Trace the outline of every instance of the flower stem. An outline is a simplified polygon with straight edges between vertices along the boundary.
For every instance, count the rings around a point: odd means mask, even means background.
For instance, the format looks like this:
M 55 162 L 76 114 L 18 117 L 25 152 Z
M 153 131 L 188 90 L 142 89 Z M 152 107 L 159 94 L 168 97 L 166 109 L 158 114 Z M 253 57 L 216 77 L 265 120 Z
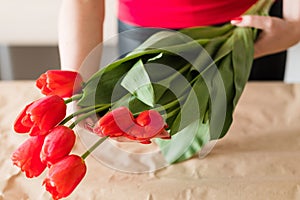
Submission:
M 84 113 L 91 111 L 100 107 L 100 105 L 94 105 L 96 106 L 91 106 L 83 108 L 71 114 L 64 119 L 60 124 L 61 125 L 65 124 L 66 123 L 76 116 L 81 114 Z
M 98 112 L 100 112 L 104 110 L 109 108 L 110 106 L 111 105 L 106 105 L 101 107 L 100 107 L 84 114 L 74 121 L 69 127 L 71 129 L 73 129 L 78 123 L 92 115 Z
M 179 104 L 180 104 L 181 101 L 184 100 L 185 96 L 182 96 L 177 99 L 166 104 L 159 107 L 155 109 L 156 111 L 161 112 L 161 111 L 169 109 Z
M 167 114 L 167 118 L 170 118 L 176 115 L 177 115 L 180 110 L 180 107 L 178 107 L 176 108 Z
M 84 95 L 82 94 L 77 94 L 73 96 L 72 97 L 65 100 L 65 104 L 67 104 L 73 101 L 78 100 Z
M 97 142 L 93 144 L 93 146 L 88 149 L 81 157 L 83 158 L 81 159 L 84 159 L 90 155 L 91 153 L 92 152 L 101 144 L 109 137 L 103 137 L 101 138 L 97 141 Z

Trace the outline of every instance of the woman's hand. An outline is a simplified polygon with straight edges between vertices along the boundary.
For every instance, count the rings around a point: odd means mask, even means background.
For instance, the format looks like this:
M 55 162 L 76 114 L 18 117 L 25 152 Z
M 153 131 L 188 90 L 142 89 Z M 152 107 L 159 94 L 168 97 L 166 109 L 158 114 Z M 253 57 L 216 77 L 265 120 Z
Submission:
M 242 27 L 251 27 L 256 28 L 262 30 L 261 34 L 260 34 L 255 43 L 254 54 L 254 58 L 256 58 L 271 54 L 280 52 L 287 49 L 292 46 L 298 43 L 300 39 L 300 22 L 296 21 L 290 21 L 275 17 L 265 16 L 246 15 L 231 21 L 231 23 L 237 26 Z

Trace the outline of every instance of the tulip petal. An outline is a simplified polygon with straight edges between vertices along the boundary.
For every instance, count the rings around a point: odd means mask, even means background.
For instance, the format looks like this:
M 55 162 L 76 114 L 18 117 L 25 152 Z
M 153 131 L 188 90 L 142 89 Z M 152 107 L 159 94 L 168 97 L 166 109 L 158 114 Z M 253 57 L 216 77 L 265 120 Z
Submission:
M 43 144 L 44 138 L 45 137 L 39 136 L 34 136 L 36 137 L 31 137 L 28 139 L 12 154 L 11 159 L 12 160 L 14 165 L 18 166 L 21 170 L 21 171 L 25 172 L 26 176 L 29 178 L 36 177 L 40 175 L 44 170 L 47 166 L 41 162 L 40 157 L 40 152 Z
M 22 122 L 24 118 L 25 116 L 26 118 L 26 114 L 28 107 L 29 107 L 33 104 L 31 103 L 32 104 L 28 104 L 21 112 L 17 117 L 14 123 L 14 130 L 18 133 L 26 133 L 30 131 L 31 127 L 32 126 L 27 126 L 22 123 Z

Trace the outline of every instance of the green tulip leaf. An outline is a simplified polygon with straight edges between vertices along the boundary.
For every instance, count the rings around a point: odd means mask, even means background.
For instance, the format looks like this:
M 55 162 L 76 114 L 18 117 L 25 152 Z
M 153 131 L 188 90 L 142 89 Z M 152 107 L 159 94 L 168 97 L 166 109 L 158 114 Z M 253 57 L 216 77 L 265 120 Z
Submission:
M 139 60 L 127 73 L 123 79 L 121 83 L 121 87 L 122 86 L 133 95 L 138 99 L 147 105 L 151 106 L 152 108 L 154 105 L 154 98 L 155 100 L 154 92 L 151 81 L 146 70 L 142 61 L 143 60 Z
M 180 131 L 174 135 L 173 135 L 171 140 L 156 139 L 155 142 L 159 145 L 161 152 L 168 163 L 173 163 L 185 160 L 191 157 L 196 153 L 200 151 L 204 144 L 208 142 L 210 138 L 209 133 L 209 124 L 203 124 L 198 120 L 196 120 Z

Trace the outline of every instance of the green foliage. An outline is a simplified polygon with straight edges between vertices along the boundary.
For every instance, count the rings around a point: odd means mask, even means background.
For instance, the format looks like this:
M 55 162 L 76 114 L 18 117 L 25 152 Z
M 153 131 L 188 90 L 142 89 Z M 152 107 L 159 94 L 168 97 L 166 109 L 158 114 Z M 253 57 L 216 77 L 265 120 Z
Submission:
M 226 23 L 222 26 L 210 27 L 200 27 L 184 29 L 179 31 L 162 31 L 152 36 L 134 51 L 125 57 L 109 65 L 97 73 L 87 82 L 83 91 L 83 96 L 79 101 L 79 106 L 86 107 L 94 105 L 109 104 L 114 108 L 122 105 L 128 106 L 135 114 L 148 109 L 156 109 L 163 115 L 169 127 L 169 131 L 172 136 L 172 140 L 156 140 L 167 161 L 171 163 L 181 161 L 189 158 L 199 151 L 205 143 L 212 139 L 219 139 L 226 134 L 232 122 L 232 115 L 249 77 L 253 59 L 254 45 L 257 30 L 250 28 L 239 28 Z M 271 1 L 266 0 L 249 10 L 249 14 L 257 13 L 262 14 L 269 8 Z

